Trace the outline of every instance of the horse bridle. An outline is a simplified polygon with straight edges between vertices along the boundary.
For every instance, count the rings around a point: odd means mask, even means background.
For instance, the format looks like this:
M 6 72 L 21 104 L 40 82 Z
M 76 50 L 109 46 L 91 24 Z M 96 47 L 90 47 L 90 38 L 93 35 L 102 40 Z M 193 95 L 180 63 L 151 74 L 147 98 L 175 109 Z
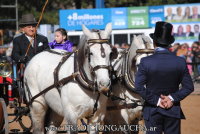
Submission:
M 101 57 L 104 58 L 105 58 L 105 50 L 103 46 L 103 43 L 106 43 L 107 44 L 112 48 L 111 44 L 109 43 L 108 39 L 102 39 L 100 35 L 100 31 L 98 30 L 93 30 L 95 33 L 96 31 L 99 37 L 99 39 L 90 39 L 87 41 L 88 45 L 87 47 L 88 55 L 88 60 L 90 63 L 90 47 L 97 43 L 100 44 L 101 48 L 100 47 L 101 53 Z M 99 69 L 103 69 L 101 68 L 106 69 L 110 71 L 112 70 L 112 69 L 111 65 L 107 66 L 108 65 L 98 65 L 94 67 L 90 66 L 91 72 L 91 74 L 95 74 L 93 73 Z
M 143 40 L 145 45 L 145 49 L 138 49 L 136 50 L 136 54 L 134 58 L 136 59 L 136 58 L 142 54 L 149 54 L 152 53 L 150 54 L 154 53 L 154 49 L 150 49 L 147 47 L 148 43 L 149 42 L 147 42 L 143 39 L 141 40 Z

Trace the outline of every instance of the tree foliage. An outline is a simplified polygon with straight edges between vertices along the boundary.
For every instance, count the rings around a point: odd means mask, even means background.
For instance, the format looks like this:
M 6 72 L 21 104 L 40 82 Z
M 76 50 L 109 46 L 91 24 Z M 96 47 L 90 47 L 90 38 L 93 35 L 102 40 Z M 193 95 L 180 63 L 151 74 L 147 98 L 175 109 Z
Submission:
M 78 9 L 95 8 L 95 1 L 97 0 L 49 0 L 42 19 L 41 24 L 59 24 L 59 10 L 64 9 Z M 104 0 L 104 4 L 106 8 L 119 7 L 123 7 L 144 6 L 152 6 L 159 5 L 176 4 L 193 3 L 197 3 L 200 1 L 196 0 L 145 0 Z M 0 29 L 4 29 L 2 30 L 7 31 L 9 30 L 9 32 L 4 32 L 4 41 L 5 43 L 10 41 L 10 37 L 12 37 L 12 32 L 10 32 L 11 30 L 15 31 L 16 27 L 16 22 L 14 21 L 6 21 L 4 20 L 11 19 L 15 19 L 16 15 L 15 8 L 3 8 L 0 6 Z M 18 2 L 18 18 L 20 21 L 22 14 L 28 13 L 32 13 L 35 16 L 36 20 L 40 20 L 39 19 L 41 12 L 46 0 L 17 0 Z M 14 5 L 16 0 L 0 0 L 0 5 Z

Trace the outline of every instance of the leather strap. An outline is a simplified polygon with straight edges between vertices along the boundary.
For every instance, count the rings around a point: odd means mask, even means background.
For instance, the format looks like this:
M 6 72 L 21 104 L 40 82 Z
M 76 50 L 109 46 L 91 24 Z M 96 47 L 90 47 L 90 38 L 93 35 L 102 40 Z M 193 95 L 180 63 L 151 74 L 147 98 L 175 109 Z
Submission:
M 73 74 L 58 81 L 58 82 L 51 85 L 39 93 L 33 97 L 31 99 L 29 103 L 27 104 L 30 105 L 31 105 L 35 99 L 42 95 L 43 94 L 56 87 L 62 85 L 64 85 L 73 80 L 78 74 L 79 73 L 73 73 Z

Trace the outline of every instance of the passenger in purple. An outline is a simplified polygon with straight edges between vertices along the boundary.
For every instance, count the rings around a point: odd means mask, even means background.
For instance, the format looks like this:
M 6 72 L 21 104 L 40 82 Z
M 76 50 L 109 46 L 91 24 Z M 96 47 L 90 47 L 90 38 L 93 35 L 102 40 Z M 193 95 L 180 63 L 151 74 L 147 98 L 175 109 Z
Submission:
M 73 44 L 72 42 L 68 40 L 67 32 L 66 30 L 62 28 L 58 28 L 55 32 L 55 39 L 54 41 L 49 43 L 50 48 L 53 49 L 60 49 L 65 50 L 69 52 L 72 52 L 73 50 L 72 48 Z

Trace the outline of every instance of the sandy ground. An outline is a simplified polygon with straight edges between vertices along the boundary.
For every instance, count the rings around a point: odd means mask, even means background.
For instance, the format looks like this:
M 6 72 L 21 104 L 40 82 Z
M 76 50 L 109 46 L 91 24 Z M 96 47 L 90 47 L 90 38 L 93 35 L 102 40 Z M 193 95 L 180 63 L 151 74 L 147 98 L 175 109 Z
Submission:
M 186 117 L 186 120 L 183 120 L 182 123 L 182 134 L 200 134 L 200 113 L 199 115 L 200 109 L 200 95 L 193 95 L 189 96 L 185 99 L 183 100 L 181 104 L 182 104 L 182 108 L 184 113 Z
M 191 95 L 184 99 L 181 103 L 183 111 L 186 117 L 186 120 L 182 120 L 182 125 L 181 123 L 182 129 L 181 128 L 182 134 L 200 134 L 200 113 L 199 115 L 200 109 L 200 84 L 195 84 L 195 90 L 192 95 Z M 9 130 L 14 129 L 20 129 L 19 123 L 15 122 L 9 124 Z M 30 120 L 25 117 L 23 120 L 23 121 L 28 127 L 30 124 Z M 12 111 L 9 107 L 8 109 L 8 113 L 11 113 Z M 14 117 L 9 117 L 9 119 L 12 119 Z M 139 133 L 142 134 L 142 132 Z

